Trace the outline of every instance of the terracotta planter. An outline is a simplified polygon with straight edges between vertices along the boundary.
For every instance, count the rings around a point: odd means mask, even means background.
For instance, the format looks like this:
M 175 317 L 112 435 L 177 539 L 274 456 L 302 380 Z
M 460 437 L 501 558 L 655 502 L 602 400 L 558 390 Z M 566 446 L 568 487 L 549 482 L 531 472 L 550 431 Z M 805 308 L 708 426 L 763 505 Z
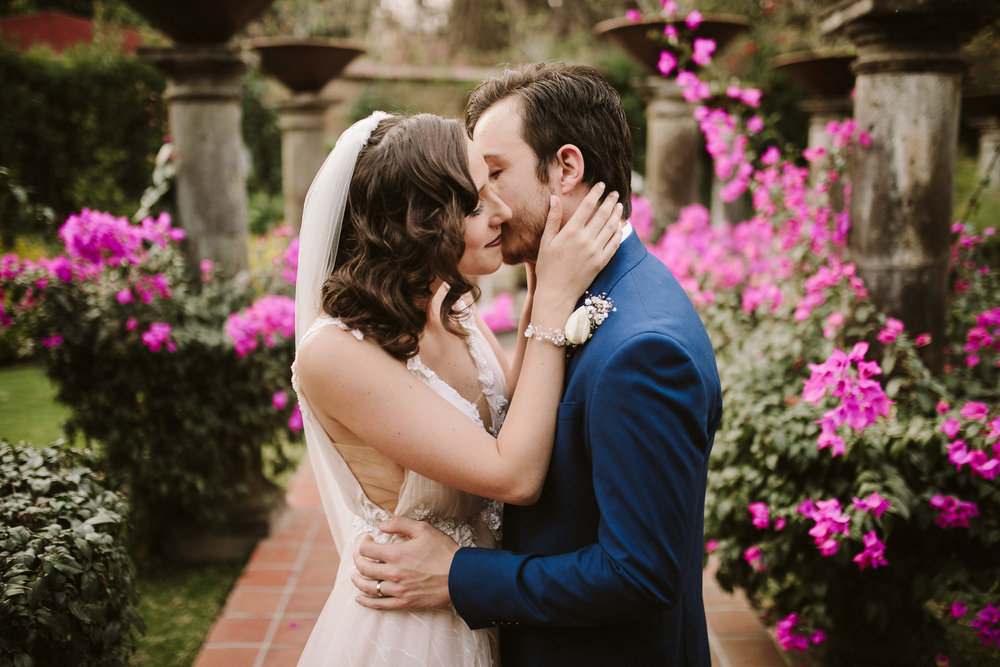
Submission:
M 597 24 L 594 28 L 595 33 L 609 38 L 646 69 L 649 74 L 659 76 L 657 67 L 661 51 L 670 49 L 662 30 L 670 23 L 677 29 L 680 39 L 687 41 L 696 37 L 713 39 L 716 43 L 718 53 L 737 37 L 749 31 L 749 21 L 743 17 L 731 15 L 712 15 L 706 16 L 696 30 L 689 29 L 683 19 L 671 20 L 652 18 L 634 21 L 625 16 L 606 20 Z
M 856 56 L 845 54 L 820 54 L 813 52 L 796 52 L 777 57 L 772 62 L 775 69 L 783 73 L 817 97 L 847 97 L 854 88 L 855 78 L 851 66 Z
M 124 0 L 131 7 L 178 44 L 225 43 L 269 6 L 274 0 L 172 0 L 168 2 L 161 0 Z
M 341 42 L 318 38 L 307 39 L 289 38 L 260 38 L 245 44 L 260 56 L 260 69 L 266 74 L 274 77 L 294 92 L 318 92 L 331 80 L 338 76 L 353 59 L 365 52 L 361 48 Z

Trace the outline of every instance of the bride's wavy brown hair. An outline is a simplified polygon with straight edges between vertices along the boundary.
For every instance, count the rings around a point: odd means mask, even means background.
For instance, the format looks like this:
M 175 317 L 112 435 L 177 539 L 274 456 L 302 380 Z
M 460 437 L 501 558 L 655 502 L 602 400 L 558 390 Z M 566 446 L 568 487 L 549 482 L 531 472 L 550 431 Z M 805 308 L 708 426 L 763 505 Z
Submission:
M 422 113 L 412 117 L 392 116 L 381 121 L 359 154 L 349 190 L 342 231 L 334 269 L 322 289 L 323 310 L 328 314 L 341 319 L 347 327 L 359 330 L 400 361 L 414 356 L 427 321 L 427 305 L 432 297 L 430 285 L 438 277 L 450 286 L 441 308 L 441 318 L 448 331 L 464 337 L 455 303 L 469 291 L 478 299 L 478 288 L 459 272 L 458 265 L 465 248 L 465 219 L 478 205 L 479 195 L 468 169 L 467 136 L 460 122 Z

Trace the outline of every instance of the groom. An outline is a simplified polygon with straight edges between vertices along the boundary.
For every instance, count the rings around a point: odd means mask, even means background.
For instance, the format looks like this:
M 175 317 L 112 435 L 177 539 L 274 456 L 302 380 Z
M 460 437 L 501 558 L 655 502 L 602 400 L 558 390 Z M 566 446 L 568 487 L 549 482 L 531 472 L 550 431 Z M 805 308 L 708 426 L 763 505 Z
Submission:
M 628 228 L 620 249 L 588 290 L 593 295 L 607 294 L 616 309 L 569 358 L 551 466 L 538 502 L 530 507 L 505 506 L 503 550 L 462 548 L 425 523 L 397 517 L 385 523 L 382 530 L 412 536 L 406 543 L 376 544 L 368 538 L 355 556 L 358 588 L 372 595 L 374 580 L 386 580 L 389 597 L 359 596 L 360 603 L 375 609 L 434 608 L 451 603 L 472 629 L 501 625 L 501 656 L 504 667 L 609 665 L 710 666 L 702 592 L 703 520 L 708 459 L 721 414 L 721 391 L 712 347 L 697 313 L 677 281 Z M 567 220 L 594 182 L 605 181 L 608 191 L 620 191 L 628 215 L 631 151 L 630 134 L 617 92 L 592 68 L 559 64 L 537 64 L 508 70 L 474 90 L 466 111 L 467 127 L 484 154 L 497 193 L 513 210 L 502 239 L 505 262 L 535 261 L 550 194 L 561 196 Z

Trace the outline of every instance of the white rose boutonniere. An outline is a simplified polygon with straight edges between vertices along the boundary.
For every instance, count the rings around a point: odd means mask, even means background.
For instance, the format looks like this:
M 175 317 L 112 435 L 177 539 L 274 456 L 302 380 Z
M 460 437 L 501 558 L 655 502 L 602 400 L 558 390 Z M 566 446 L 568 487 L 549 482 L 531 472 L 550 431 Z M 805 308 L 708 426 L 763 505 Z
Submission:
M 606 319 L 610 313 L 616 310 L 607 295 L 603 293 L 599 295 L 587 295 L 584 300 L 584 304 L 570 315 L 564 328 L 567 343 L 573 346 L 581 346 L 589 340 L 593 333 Z
M 575 311 L 569 317 L 564 328 L 567 342 L 573 345 L 581 345 L 587 341 L 591 335 L 591 325 L 588 312 L 586 306 L 582 306 Z

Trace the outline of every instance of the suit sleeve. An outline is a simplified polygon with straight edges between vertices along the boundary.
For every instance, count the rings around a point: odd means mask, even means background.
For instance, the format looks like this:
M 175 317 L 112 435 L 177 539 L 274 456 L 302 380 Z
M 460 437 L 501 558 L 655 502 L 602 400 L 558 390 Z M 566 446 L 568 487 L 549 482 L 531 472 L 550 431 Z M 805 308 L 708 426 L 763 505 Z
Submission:
M 716 425 L 717 385 L 702 376 L 696 363 L 676 341 L 660 333 L 645 333 L 628 340 L 604 362 L 586 402 L 583 427 L 592 463 L 594 489 L 601 517 L 598 529 L 598 542 L 568 553 L 546 556 L 467 547 L 456 552 L 449 577 L 449 590 L 456 609 L 472 628 L 515 623 L 569 627 L 603 625 L 633 616 L 667 610 L 676 604 L 689 568 L 700 568 L 705 484 L 710 438 Z

